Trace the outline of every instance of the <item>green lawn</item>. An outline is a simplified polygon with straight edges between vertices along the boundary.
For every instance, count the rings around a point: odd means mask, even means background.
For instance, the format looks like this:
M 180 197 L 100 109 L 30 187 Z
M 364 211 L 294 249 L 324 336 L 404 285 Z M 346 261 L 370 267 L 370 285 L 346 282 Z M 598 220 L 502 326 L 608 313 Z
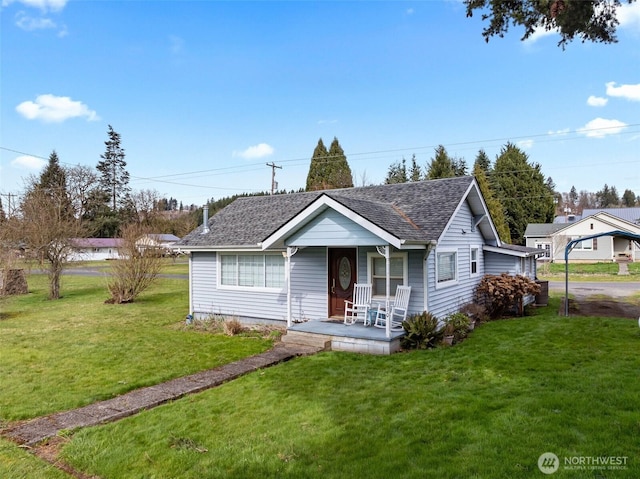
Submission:
M 269 349 L 271 342 L 263 339 L 204 334 L 180 327 L 188 311 L 188 281 L 161 279 L 133 304 L 119 305 L 103 304 L 108 295 L 103 277 L 63 276 L 63 298 L 56 301 L 47 300 L 46 275 L 31 275 L 28 279 L 31 294 L 3 299 L 0 305 L 0 374 L 2 389 L 0 396 L 0 421 L 24 419 L 81 406 L 135 389 L 230 362 Z
M 454 347 L 401 353 L 386 357 L 333 352 L 299 358 L 111 424 L 74 432 L 62 451 L 64 459 L 78 469 L 103 479 L 152 478 L 225 478 L 230 477 L 353 478 L 519 478 L 538 477 L 579 478 L 635 478 L 640 476 L 640 354 L 640 331 L 636 321 L 611 318 L 558 318 L 559 299 L 552 296 L 549 307 L 534 310 L 530 317 L 486 323 L 475 330 L 466 341 Z M 104 278 L 65 277 L 63 300 L 46 302 L 46 277 L 30 276 L 31 294 L 0 302 L 0 379 L 0 421 L 16 420 L 79 406 L 145 385 L 221 364 L 267 349 L 269 342 L 261 339 L 212 335 L 179 327 L 187 310 L 187 281 L 163 280 L 132 305 L 105 305 Z M 0 440 L 0 478 L 59 479 L 67 476 L 7 441 Z M 537 470 L 538 457 L 545 452 L 553 452 L 561 459 L 600 456 L 626 456 L 626 469 L 591 471 L 561 469 L 550 477 Z
M 617 263 L 609 262 L 601 262 L 599 263 L 569 263 L 568 268 L 570 278 L 574 280 L 621 281 L 638 281 L 640 273 L 640 262 L 626 264 L 630 275 L 626 276 L 618 276 L 619 266 Z M 537 271 L 539 277 L 551 277 L 560 276 L 564 277 L 565 273 L 565 263 L 538 263 Z
M 553 451 L 563 462 L 565 457 L 626 456 L 626 469 L 613 471 L 572 471 L 562 468 L 553 477 L 637 478 L 640 474 L 640 382 L 636 376 L 640 366 L 640 331 L 635 321 L 607 318 L 558 318 L 558 300 L 553 298 L 551 306 L 537 311 L 535 316 L 483 324 L 465 342 L 452 348 L 396 354 L 388 357 L 329 352 L 299 359 L 243 377 L 216 389 L 192 396 L 113 424 L 79 431 L 64 448 L 64 458 L 80 469 L 105 478 L 176 477 L 185 478 L 268 477 L 315 478 L 371 477 L 444 478 L 515 478 L 544 477 L 536 465 L 540 454 Z

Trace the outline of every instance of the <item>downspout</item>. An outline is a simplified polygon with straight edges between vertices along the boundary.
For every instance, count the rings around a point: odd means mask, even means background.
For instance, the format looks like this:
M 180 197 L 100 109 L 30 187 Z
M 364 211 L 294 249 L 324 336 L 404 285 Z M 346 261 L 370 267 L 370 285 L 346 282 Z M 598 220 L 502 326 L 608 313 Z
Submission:
M 426 246 L 426 250 L 424 256 L 424 267 L 423 275 L 424 287 L 424 299 L 423 304 L 424 308 L 423 310 L 427 312 L 429 311 L 428 299 L 429 293 L 429 284 L 428 259 L 431 252 L 437 245 L 437 241 L 431 240 Z

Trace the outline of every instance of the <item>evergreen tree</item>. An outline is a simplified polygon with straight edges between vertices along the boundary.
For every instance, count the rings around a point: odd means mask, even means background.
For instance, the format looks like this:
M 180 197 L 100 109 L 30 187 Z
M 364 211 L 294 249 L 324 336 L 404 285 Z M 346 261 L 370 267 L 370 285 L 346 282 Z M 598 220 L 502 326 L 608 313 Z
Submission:
M 467 168 L 466 161 L 462 158 L 458 159 L 453 157 L 452 162 L 455 177 L 464 176 L 468 175 L 467 174 Z
M 511 243 L 510 231 L 504 215 L 504 208 L 500 200 L 495 197 L 493 190 L 487 177 L 482 157 L 474 163 L 473 172 L 494 224 L 501 241 L 507 243 Z
M 577 191 L 575 187 L 576 186 L 572 186 L 570 191 L 569 194 L 569 201 L 574 208 L 578 205 L 578 199 L 579 199 Z
M 609 187 L 606 183 L 602 190 L 598 191 L 596 194 L 597 203 L 599 208 L 607 208 L 616 207 L 620 204 L 620 199 L 618 195 L 617 190 L 615 186 Z
M 58 156 L 54 149 L 48 158 L 48 163 L 37 181 L 33 186 L 33 188 L 41 191 L 44 196 L 50 198 L 51 202 L 59 208 L 60 213 L 63 217 L 72 218 L 75 216 L 70 198 L 67 189 L 67 182 L 65 169 L 60 166 Z
M 325 185 L 324 182 L 328 175 L 327 172 L 327 158 L 329 153 L 324 144 L 322 138 L 320 138 L 317 145 L 314 149 L 308 174 L 306 184 L 306 191 L 312 191 L 324 189 Z
M 338 139 L 334 137 L 329 149 L 329 169 L 330 173 L 329 178 L 329 182 L 330 188 L 347 188 L 354 187 L 352 173 L 345 154 L 344 151 L 340 145 Z
M 496 195 L 501 201 L 505 208 L 506 219 L 508 224 L 512 241 L 516 244 L 523 244 L 523 236 L 528 223 L 549 223 L 553 221 L 554 215 L 554 193 L 541 171 L 540 164 L 529 164 L 527 155 L 514 145 L 509 142 L 501 151 L 495 162 L 493 170 L 493 184 Z
M 2 200 L 0 197 L 0 224 L 1 224 L 5 222 L 7 218 L 2 204 Z
M 389 168 L 387 175 L 385 179 L 385 184 L 391 184 L 404 183 L 408 181 L 407 173 L 406 168 L 406 160 L 403 158 L 400 162 L 396 162 L 392 164 Z
M 102 161 L 98 161 L 97 168 L 100 174 L 99 182 L 102 188 L 109 196 L 110 207 L 113 211 L 117 211 L 124 206 L 128 195 L 130 192 L 129 181 L 130 177 L 126 169 L 125 151 L 121 146 L 121 136 L 113 129 L 111 125 L 108 125 L 108 132 L 109 140 L 105 141 L 106 148 L 105 153 L 101 155 Z
M 352 174 L 343 150 L 339 143 L 337 137 L 333 140 L 328 151 L 320 137 L 312 157 L 306 184 L 306 191 L 310 191 L 339 188 L 353 187 L 353 181 Z
M 474 165 L 474 171 L 476 171 L 476 168 L 480 168 L 484 171 L 485 175 L 489 176 L 491 172 L 491 162 L 489 158 L 484 149 L 480 149 L 478 153 L 475 160 Z
M 622 198 L 622 202 L 623 206 L 627 207 L 631 207 L 635 206 L 638 200 L 635 194 L 632 190 L 626 189 L 623 194 Z M 1 204 L 0 202 L 0 206 L 1 208 Z
M 409 173 L 409 181 L 413 182 L 420 181 L 422 178 L 422 169 L 418 164 L 415 154 L 413 154 L 412 157 L 411 165 Z
M 452 160 L 449 156 L 444 146 L 440 144 L 435 150 L 435 155 L 428 164 L 427 167 L 426 179 L 450 178 L 456 176 L 456 169 Z

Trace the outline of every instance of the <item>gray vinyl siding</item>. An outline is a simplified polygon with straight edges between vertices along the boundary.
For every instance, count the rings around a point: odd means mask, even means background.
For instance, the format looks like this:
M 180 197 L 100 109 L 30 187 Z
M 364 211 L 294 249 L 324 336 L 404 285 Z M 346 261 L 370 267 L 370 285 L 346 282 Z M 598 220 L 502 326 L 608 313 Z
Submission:
M 292 258 L 292 276 L 291 296 L 292 320 L 312 320 L 327 319 L 328 312 L 327 247 L 312 247 L 299 250 Z
M 408 254 L 408 286 L 411 286 L 409 306 L 409 314 L 424 312 L 424 272 L 423 267 L 425 250 L 409 250 L 400 252 L 404 254 Z M 368 268 L 368 253 L 377 253 L 376 247 L 360 247 L 358 253 L 358 282 L 368 282 L 369 275 Z M 399 251 L 394 249 L 391 253 L 396 253 Z
M 458 311 L 465 304 L 472 301 L 474 290 L 484 274 L 485 253 L 481 248 L 485 242 L 478 228 L 472 231 L 472 214 L 468 204 L 464 202 L 448 228 L 443 235 L 436 248 L 430 254 L 427 261 L 428 275 L 428 311 L 441 319 L 448 314 Z M 457 255 L 457 283 L 449 285 L 442 285 L 436 286 L 436 256 L 438 252 L 454 250 Z M 478 247 L 478 269 L 475 275 L 471 275 L 471 247 Z
M 518 257 L 490 252 L 485 252 L 485 274 L 498 275 L 505 273 L 513 275 L 517 274 L 517 263 L 521 260 Z
M 356 223 L 345 217 L 336 211 L 331 209 L 322 213 L 316 218 L 312 220 L 300 230 L 289 237 L 286 241 L 286 245 L 297 246 L 317 246 L 321 245 L 332 246 L 350 246 L 381 245 L 385 243 L 378 237 Z
M 234 316 L 243 319 L 272 320 L 286 320 L 287 308 L 287 292 L 285 287 L 276 292 L 260 290 L 252 291 L 249 287 L 241 290 L 229 289 L 217 289 L 217 267 L 216 252 L 193 252 L 191 272 L 192 278 L 192 309 L 196 318 L 201 318 L 212 315 Z

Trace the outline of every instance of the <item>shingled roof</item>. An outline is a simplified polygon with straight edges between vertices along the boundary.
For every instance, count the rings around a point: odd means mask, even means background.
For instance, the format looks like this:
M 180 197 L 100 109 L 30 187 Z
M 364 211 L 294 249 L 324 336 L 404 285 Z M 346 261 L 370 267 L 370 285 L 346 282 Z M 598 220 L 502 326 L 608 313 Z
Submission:
M 394 236 L 403 240 L 427 242 L 438 239 L 472 183 L 473 176 L 460 177 L 407 183 L 287 194 L 282 195 L 247 197 L 239 198 L 210 218 L 208 222 L 209 232 L 202 234 L 202 225 L 174 245 L 183 248 L 249 247 L 258 246 L 269 236 L 323 195 L 328 197 Z

